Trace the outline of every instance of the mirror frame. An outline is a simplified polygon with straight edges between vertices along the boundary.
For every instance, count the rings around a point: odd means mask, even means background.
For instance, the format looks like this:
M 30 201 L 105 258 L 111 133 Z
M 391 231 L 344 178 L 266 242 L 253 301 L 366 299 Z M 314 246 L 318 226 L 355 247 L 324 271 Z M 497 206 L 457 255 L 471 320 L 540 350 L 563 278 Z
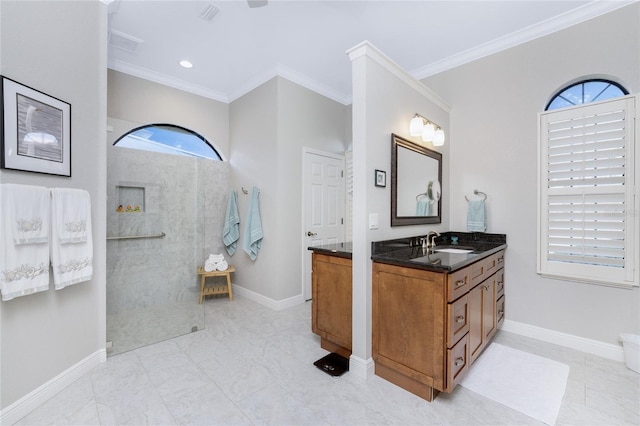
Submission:
M 438 180 L 442 186 L 442 154 L 436 151 L 432 150 L 392 133 L 391 144 L 392 151 L 391 156 L 391 226 L 401 226 L 412 225 L 441 223 L 442 213 L 442 192 L 438 204 L 438 216 L 397 216 L 397 204 L 398 184 L 397 180 L 398 160 L 398 147 L 402 147 L 413 151 L 417 154 L 426 156 L 432 158 L 438 162 Z

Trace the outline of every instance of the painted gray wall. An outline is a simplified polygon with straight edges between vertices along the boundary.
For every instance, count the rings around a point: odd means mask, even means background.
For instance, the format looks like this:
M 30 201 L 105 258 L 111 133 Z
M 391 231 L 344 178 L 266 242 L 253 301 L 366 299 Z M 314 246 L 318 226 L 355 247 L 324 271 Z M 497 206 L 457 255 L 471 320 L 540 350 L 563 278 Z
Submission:
M 106 146 L 105 139 L 107 46 L 106 5 L 100 2 L 1 1 L 0 6 L 0 28 L 1 74 L 71 104 L 72 178 L 60 177 L 18 171 L 0 170 L 0 182 L 86 189 L 91 195 L 94 252 L 93 279 L 58 291 L 51 290 L 0 303 L 0 384 L 0 409 L 6 407 L 87 357 L 103 351 L 105 346 L 105 284 L 106 220 L 105 216 L 106 184 Z
M 246 216 L 249 196 L 242 194 L 241 187 L 250 190 L 253 185 L 260 189 L 260 206 L 264 237 L 261 251 L 256 260 L 252 262 L 241 247 L 232 260 L 238 271 L 235 275 L 234 283 L 277 302 L 301 295 L 302 285 L 301 254 L 303 250 L 301 205 L 302 201 L 301 175 L 302 171 L 302 148 L 307 147 L 343 155 L 349 140 L 349 107 L 345 106 L 282 78 L 277 77 L 231 103 L 230 118 L 231 151 L 230 155 L 232 187 L 239 191 L 238 205 L 242 222 Z M 244 234 L 244 224 L 240 223 L 241 241 Z
M 204 136 L 224 158 L 228 159 L 229 149 L 229 105 L 224 103 L 115 71 L 108 70 L 108 117 L 129 121 L 135 126 L 163 123 L 179 124 Z
M 425 79 L 424 83 L 440 94 L 453 107 L 451 115 L 451 180 L 450 185 L 451 229 L 464 229 L 466 217 L 465 195 L 471 194 L 475 188 L 487 193 L 488 231 L 508 234 L 506 273 L 506 319 L 616 345 L 620 332 L 638 333 L 640 329 L 640 290 L 629 290 L 543 278 L 536 274 L 537 144 L 537 115 L 556 91 L 574 80 L 596 76 L 613 77 L 633 94 L 640 90 L 640 4 L 636 3 L 595 19 Z M 637 214 L 630 219 L 638 221 Z

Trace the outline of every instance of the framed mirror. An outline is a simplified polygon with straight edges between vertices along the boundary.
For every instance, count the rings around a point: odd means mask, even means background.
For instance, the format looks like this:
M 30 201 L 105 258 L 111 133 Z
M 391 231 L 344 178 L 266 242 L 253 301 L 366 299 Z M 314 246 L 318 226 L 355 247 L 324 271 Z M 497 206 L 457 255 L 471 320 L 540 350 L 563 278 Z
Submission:
M 391 196 L 391 226 L 441 223 L 441 193 L 442 171 L 442 154 L 405 139 L 392 133 Z

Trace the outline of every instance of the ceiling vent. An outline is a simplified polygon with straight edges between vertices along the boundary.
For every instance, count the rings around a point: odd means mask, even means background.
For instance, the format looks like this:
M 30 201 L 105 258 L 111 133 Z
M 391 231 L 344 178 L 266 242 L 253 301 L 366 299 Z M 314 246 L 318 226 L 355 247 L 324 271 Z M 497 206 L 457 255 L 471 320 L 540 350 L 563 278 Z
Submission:
M 109 35 L 109 44 L 111 45 L 134 54 L 139 44 L 143 42 L 143 40 L 121 32 L 114 30 L 110 30 Z
M 211 3 L 210 3 L 201 11 L 200 16 L 203 20 L 211 22 L 220 11 L 221 10 Z

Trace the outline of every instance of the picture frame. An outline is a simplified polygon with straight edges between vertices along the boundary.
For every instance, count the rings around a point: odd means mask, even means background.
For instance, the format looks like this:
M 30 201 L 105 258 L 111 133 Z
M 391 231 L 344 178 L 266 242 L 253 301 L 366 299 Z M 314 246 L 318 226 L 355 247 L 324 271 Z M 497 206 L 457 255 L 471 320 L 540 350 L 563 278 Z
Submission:
M 376 169 L 375 172 L 375 186 L 378 187 L 386 187 L 386 173 L 385 171 Z
M 3 107 L 2 117 L 0 117 L 1 155 L 0 168 L 7 169 L 55 175 L 71 177 L 71 104 L 24 85 L 6 77 L 1 76 L 0 89 Z

